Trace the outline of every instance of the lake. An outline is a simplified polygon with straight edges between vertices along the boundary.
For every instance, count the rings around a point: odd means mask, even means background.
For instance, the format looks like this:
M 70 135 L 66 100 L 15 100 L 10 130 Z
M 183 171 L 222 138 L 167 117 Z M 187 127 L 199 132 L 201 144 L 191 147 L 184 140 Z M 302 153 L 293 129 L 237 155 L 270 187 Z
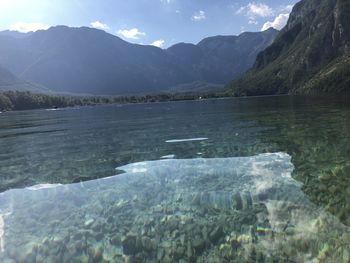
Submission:
M 350 101 L 348 97 L 334 97 L 324 98 L 278 96 L 274 97 L 243 98 L 129 105 L 114 105 L 66 109 L 0 113 L 0 262 L 244 262 L 350 262 Z

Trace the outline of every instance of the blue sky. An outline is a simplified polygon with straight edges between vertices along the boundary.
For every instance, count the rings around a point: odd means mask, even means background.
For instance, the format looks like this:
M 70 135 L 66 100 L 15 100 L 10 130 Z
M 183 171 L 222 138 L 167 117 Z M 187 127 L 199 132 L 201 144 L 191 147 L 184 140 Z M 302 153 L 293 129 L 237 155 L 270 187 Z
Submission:
M 86 26 L 98 28 L 120 37 L 130 42 L 144 44 L 151 44 L 165 48 L 179 42 L 197 43 L 205 37 L 217 35 L 236 35 L 246 31 L 258 31 L 272 26 L 279 29 L 285 24 L 292 7 L 298 0 L 270 0 L 254 1 L 232 0 L 0 0 L 0 30 L 10 29 L 20 31 L 34 31 L 56 25 L 65 25 L 77 27 Z

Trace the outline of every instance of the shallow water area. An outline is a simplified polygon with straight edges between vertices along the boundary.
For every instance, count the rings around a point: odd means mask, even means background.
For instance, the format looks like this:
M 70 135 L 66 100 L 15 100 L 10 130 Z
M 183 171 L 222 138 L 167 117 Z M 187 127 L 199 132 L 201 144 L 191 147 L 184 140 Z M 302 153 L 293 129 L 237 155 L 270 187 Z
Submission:
M 69 185 L 41 185 L 24 189 L 5 191 L 0 197 L 0 207 L 3 221 L 1 241 L 3 245 L 0 257 L 3 262 L 14 260 L 20 262 L 126 262 L 132 260 L 144 262 L 249 262 L 255 258 L 269 262 L 277 259 L 283 262 L 313 262 L 327 258 L 331 260 L 346 259 L 349 245 L 336 239 L 350 240 L 350 229 L 329 213 L 313 204 L 301 190 L 301 184 L 290 177 L 294 168 L 289 155 L 285 153 L 273 153 L 247 157 L 147 161 L 118 167 L 123 173 L 112 177 Z

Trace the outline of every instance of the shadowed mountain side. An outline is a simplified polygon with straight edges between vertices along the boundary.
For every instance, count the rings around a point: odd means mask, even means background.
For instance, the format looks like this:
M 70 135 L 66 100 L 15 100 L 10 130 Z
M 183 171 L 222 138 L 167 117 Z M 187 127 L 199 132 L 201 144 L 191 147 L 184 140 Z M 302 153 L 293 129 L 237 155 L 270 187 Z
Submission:
M 11 85 L 17 82 L 18 81 L 16 77 L 7 70 L 0 66 L 0 86 Z
M 103 31 L 84 27 L 80 28 L 71 28 L 63 26 L 57 26 L 49 29 L 35 32 L 23 38 L 12 37 L 7 34 L 0 34 L 0 63 L 20 78 L 40 84 L 56 92 L 65 92 L 101 95 L 119 95 L 155 93 L 169 89 L 178 85 L 199 81 L 208 83 L 223 84 L 244 71 L 252 65 L 257 53 L 272 43 L 277 31 L 271 29 L 264 32 L 252 33 L 245 33 L 237 37 L 224 37 L 220 36 L 205 39 L 197 45 L 185 44 L 179 44 L 165 50 L 156 47 L 132 44 Z
M 205 81 L 211 83 L 215 83 L 222 84 L 238 76 L 248 69 L 253 65 L 258 53 L 272 43 L 278 31 L 271 28 L 264 32 L 257 32 L 253 33 L 249 32 L 236 36 L 218 36 L 206 38 L 199 42 L 197 45 L 182 43 L 170 47 L 167 51 L 178 66 L 184 73 L 188 74 L 190 78 Z
M 29 82 L 21 80 L 15 76 L 6 69 L 0 66 L 0 91 L 9 90 L 18 90 L 22 91 L 24 90 L 36 92 L 49 92 L 49 90 L 45 89 L 44 88 Z

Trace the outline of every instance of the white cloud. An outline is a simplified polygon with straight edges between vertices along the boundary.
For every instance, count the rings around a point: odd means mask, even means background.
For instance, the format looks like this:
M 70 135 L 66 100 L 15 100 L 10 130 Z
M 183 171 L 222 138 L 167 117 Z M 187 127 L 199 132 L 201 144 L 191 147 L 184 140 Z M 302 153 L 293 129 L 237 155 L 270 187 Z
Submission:
M 269 21 L 264 24 L 261 30 L 263 31 L 268 29 L 268 28 L 272 27 L 278 30 L 282 29 L 287 23 L 289 16 L 289 14 L 280 14 L 273 20 L 275 21 Z
M 249 19 L 248 24 L 253 25 L 257 25 L 260 23 L 258 21 L 254 20 L 250 20 Z
M 170 4 L 175 1 L 173 0 L 159 0 L 163 3 L 166 4 Z
M 10 30 L 12 31 L 16 31 L 25 33 L 30 32 L 34 32 L 40 30 L 46 30 L 51 26 L 39 23 L 32 23 L 18 22 L 10 26 Z
M 190 18 L 194 21 L 198 21 L 205 20 L 206 18 L 206 16 L 205 11 L 200 10 L 200 11 L 197 12 L 193 14 L 192 18 Z
M 263 3 L 258 3 L 252 2 L 247 5 L 240 8 L 239 9 L 236 13 L 237 14 L 243 14 L 247 16 L 251 19 L 255 19 L 259 17 L 268 17 L 273 16 L 274 12 L 272 8 L 267 5 Z
M 117 33 L 125 38 L 130 39 L 140 39 L 140 37 L 144 36 L 147 34 L 138 30 L 140 29 L 134 28 L 133 28 L 128 30 L 126 29 L 122 30 L 118 30 L 118 32 Z
M 94 28 L 104 30 L 108 30 L 109 28 L 109 26 L 108 25 L 103 23 L 99 21 L 94 21 L 96 22 L 91 22 L 90 25 Z
M 290 12 L 292 11 L 293 7 L 293 5 L 286 5 L 288 6 L 283 6 L 278 10 L 281 12 L 273 21 L 269 21 L 264 24 L 261 30 L 263 31 L 268 29 L 268 28 L 272 27 L 278 30 L 282 29 L 287 23 L 289 18 Z
M 290 12 L 292 11 L 294 5 L 285 5 L 274 9 L 264 3 L 260 2 L 251 2 L 246 5 L 239 8 L 236 12 L 236 14 L 245 16 L 249 19 L 248 23 L 252 25 L 258 25 L 259 18 L 264 18 L 276 16 L 273 21 L 269 21 L 264 24 L 261 30 L 265 30 L 271 27 L 279 30 L 283 28 L 286 24 L 288 20 Z
M 160 40 L 157 40 L 150 44 L 153 46 L 157 46 L 156 47 L 162 48 L 165 42 L 166 41 L 162 39 L 158 39 Z

